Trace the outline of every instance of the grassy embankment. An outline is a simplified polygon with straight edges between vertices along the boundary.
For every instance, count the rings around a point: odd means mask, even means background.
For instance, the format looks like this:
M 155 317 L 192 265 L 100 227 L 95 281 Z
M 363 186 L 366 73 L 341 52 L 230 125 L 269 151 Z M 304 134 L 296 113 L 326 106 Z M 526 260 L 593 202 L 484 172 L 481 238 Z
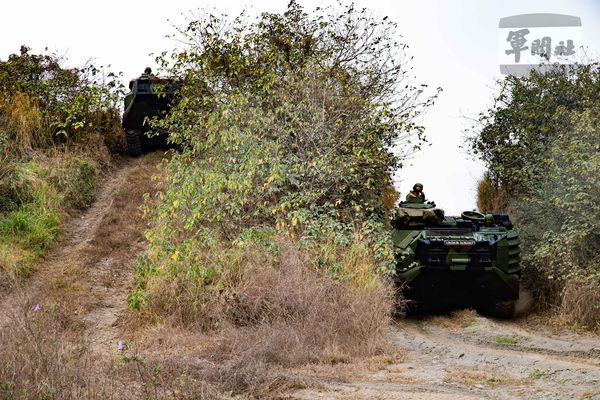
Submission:
M 206 16 L 181 29 L 181 41 L 188 44 L 165 60 L 166 75 L 183 77 L 182 101 L 160 125 L 183 150 L 166 163 L 168 177 L 165 189 L 147 205 L 151 227 L 146 234 L 150 248 L 140 259 L 136 271 L 136 286 L 129 296 L 129 304 L 137 316 L 146 344 L 183 355 L 193 351 L 204 361 L 194 367 L 201 379 L 221 390 L 258 395 L 280 379 L 279 389 L 296 382 L 282 370 L 314 363 L 349 362 L 379 355 L 390 348 L 386 332 L 395 306 L 401 303 L 390 280 L 394 269 L 394 253 L 386 217 L 397 198 L 390 185 L 392 172 L 401 166 L 405 154 L 418 149 L 424 130 L 413 121 L 434 99 L 423 95 L 424 87 L 412 87 L 404 53 L 406 46 L 395 41 L 396 25 L 350 6 L 334 11 L 328 9 L 307 13 L 293 1 L 284 14 L 263 14 L 255 20 Z M 168 332 L 179 332 L 183 340 L 157 346 Z
M 97 78 L 101 72 L 89 65 L 82 69 L 66 69 L 60 66 L 59 59 L 51 55 L 32 55 L 24 46 L 19 55 L 11 55 L 7 61 L 0 62 L 0 286 L 4 287 L 29 276 L 34 263 L 59 236 L 61 224 L 70 213 L 87 207 L 93 202 L 95 189 L 100 172 L 110 164 L 110 152 L 120 148 L 118 113 L 115 108 L 114 83 L 100 82 Z

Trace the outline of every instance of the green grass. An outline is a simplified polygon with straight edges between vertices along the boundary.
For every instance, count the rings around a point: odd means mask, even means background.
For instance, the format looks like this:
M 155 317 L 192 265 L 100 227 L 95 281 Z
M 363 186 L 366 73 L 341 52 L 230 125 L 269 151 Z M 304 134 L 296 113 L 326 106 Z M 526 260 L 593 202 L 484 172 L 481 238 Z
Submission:
M 59 232 L 59 218 L 58 214 L 55 210 L 45 209 L 36 205 L 28 205 L 18 210 L 9 213 L 6 218 L 0 221 L 0 235 L 7 241 L 12 241 L 28 249 L 41 252 L 48 247 L 57 236 Z
M 545 369 L 536 369 L 529 373 L 529 378 L 533 380 L 537 380 L 547 376 L 549 375 L 549 370 Z
M 96 169 L 89 161 L 75 157 L 62 155 L 46 164 L 41 164 L 35 160 L 8 163 L 0 166 L 9 171 L 0 181 L 0 271 L 16 277 L 26 277 L 30 275 L 32 265 L 56 240 L 60 232 L 61 218 L 67 215 L 67 211 L 89 207 L 94 199 L 94 190 L 96 182 Z
M 495 338 L 495 342 L 498 344 L 505 344 L 512 345 L 517 344 L 518 341 L 514 338 L 510 337 L 505 337 L 499 336 Z

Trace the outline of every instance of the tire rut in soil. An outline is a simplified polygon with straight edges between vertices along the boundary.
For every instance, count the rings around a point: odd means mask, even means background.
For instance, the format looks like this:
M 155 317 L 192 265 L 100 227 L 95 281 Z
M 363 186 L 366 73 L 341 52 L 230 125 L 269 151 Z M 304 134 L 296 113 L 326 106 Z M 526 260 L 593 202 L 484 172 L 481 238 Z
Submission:
M 456 333 L 440 329 L 439 332 L 435 332 L 427 326 L 427 323 L 422 321 L 403 321 L 402 325 L 399 329 L 400 335 L 402 331 L 417 338 L 422 337 L 440 346 L 456 350 L 458 349 L 470 351 L 474 353 L 483 352 L 503 357 L 510 355 L 515 358 L 528 358 L 532 360 L 545 360 L 554 362 L 560 364 L 568 364 L 574 367 L 577 366 L 585 368 L 591 368 L 600 371 L 600 359 L 596 358 L 600 350 L 593 348 L 587 351 L 556 350 L 545 348 L 530 347 L 513 344 L 508 345 L 495 343 L 463 333 Z M 397 341 L 400 345 L 402 341 Z

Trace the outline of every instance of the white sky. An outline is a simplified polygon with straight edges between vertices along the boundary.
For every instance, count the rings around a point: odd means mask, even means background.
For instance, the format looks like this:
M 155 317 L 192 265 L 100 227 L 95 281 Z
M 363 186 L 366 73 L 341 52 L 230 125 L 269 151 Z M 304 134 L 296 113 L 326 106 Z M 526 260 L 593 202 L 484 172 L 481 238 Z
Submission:
M 477 162 L 471 161 L 465 151 L 459 148 L 464 136 L 463 130 L 471 124 L 464 116 L 473 117 L 489 106 L 495 92 L 494 80 L 499 77 L 497 38 L 499 18 L 506 16 L 529 13 L 555 13 L 579 16 L 582 20 L 584 45 L 589 47 L 588 53 L 597 56 L 600 45 L 600 0 L 510 0 L 506 1 L 478 0 L 388 0 L 357 0 L 356 5 L 366 7 L 383 16 L 387 15 L 399 24 L 399 30 L 414 56 L 413 65 L 417 83 L 428 83 L 432 88 L 440 86 L 444 89 L 437 102 L 422 119 L 431 145 L 415 156 L 410 165 L 400 171 L 397 187 L 404 196 L 416 181 L 421 182 L 428 197 L 451 214 L 475 207 L 475 186 L 484 168 Z M 172 49 L 177 44 L 164 36 L 174 32 L 173 23 L 180 26 L 190 10 L 209 7 L 235 15 L 245 8 L 255 13 L 266 11 L 284 12 L 288 1 L 249 0 L 233 1 L 195 1 L 185 0 L 155 1 L 107 0 L 96 2 L 70 0 L 38 1 L 21 0 L 3 3 L 0 18 L 0 59 L 4 60 L 12 53 L 18 53 L 21 43 L 39 53 L 46 47 L 67 57 L 70 65 L 77 66 L 90 59 L 101 65 L 111 65 L 111 70 L 124 72 L 124 83 L 141 73 L 146 66 L 155 66 L 149 54 Z M 307 9 L 332 4 L 331 0 L 298 0 Z

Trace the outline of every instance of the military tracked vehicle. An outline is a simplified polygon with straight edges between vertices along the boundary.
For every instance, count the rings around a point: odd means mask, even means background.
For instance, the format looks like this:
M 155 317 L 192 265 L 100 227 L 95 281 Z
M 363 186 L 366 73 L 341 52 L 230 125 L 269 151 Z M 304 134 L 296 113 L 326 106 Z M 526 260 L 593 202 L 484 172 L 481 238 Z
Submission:
M 157 149 L 168 147 L 167 140 L 168 132 L 156 132 L 151 136 L 147 136 L 151 129 L 148 120 L 155 117 L 162 118 L 168 113 L 175 101 L 175 95 L 180 86 L 171 79 L 155 77 L 148 67 L 145 72 L 139 78 L 131 80 L 129 84 L 130 91 L 125 97 L 123 118 L 122 123 L 125 133 L 129 152 L 131 156 L 138 157 L 144 153 Z
M 398 251 L 396 270 L 396 278 L 406 299 L 408 313 L 422 313 L 444 311 L 460 308 L 474 308 L 483 313 L 502 318 L 509 318 L 514 315 L 516 302 L 519 298 L 520 260 L 519 238 L 507 214 L 483 214 L 473 211 L 465 211 L 458 217 L 448 217 L 432 202 L 410 202 L 400 202 L 392 221 L 394 243 Z

